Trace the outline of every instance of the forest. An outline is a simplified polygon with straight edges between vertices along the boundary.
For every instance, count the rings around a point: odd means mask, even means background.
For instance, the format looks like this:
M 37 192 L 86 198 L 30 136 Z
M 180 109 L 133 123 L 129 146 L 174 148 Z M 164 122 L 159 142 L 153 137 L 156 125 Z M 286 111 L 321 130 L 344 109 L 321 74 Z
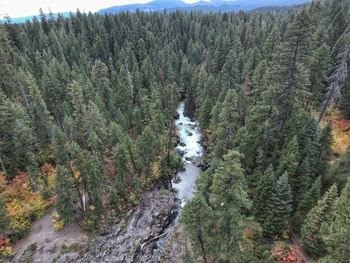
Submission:
M 326 0 L 289 8 L 270 8 L 247 12 L 210 13 L 194 12 L 125 12 L 104 15 L 76 12 L 69 17 L 44 15 L 22 24 L 13 24 L 10 19 L 0 25 L 0 252 L 4 259 L 12 255 L 10 244 L 27 234 L 33 222 L 55 207 L 55 229 L 60 229 L 75 222 L 88 231 L 96 230 L 101 222 L 112 216 L 124 213 L 138 203 L 143 193 L 158 183 L 168 187 L 173 173 L 182 167 L 181 157 L 174 149 L 178 140 L 174 120 L 179 102 L 184 100 L 186 116 L 198 121 L 208 147 L 205 158 L 206 168 L 196 180 L 196 196 L 183 207 L 181 222 L 192 247 L 183 258 L 183 262 L 300 262 L 343 263 L 350 261 L 350 147 L 350 79 L 348 75 L 350 44 L 350 12 L 348 0 Z

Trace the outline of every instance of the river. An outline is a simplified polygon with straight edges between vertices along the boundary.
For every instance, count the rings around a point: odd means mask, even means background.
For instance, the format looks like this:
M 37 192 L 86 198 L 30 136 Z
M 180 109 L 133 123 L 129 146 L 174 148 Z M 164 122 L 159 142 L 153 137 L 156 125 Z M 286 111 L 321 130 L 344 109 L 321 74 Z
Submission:
M 195 195 L 195 181 L 201 172 L 200 163 L 202 162 L 204 154 L 204 149 L 201 144 L 202 136 L 201 132 L 199 128 L 198 121 L 194 121 L 184 115 L 184 102 L 181 102 L 177 110 L 179 118 L 175 122 L 175 123 L 180 141 L 174 150 L 181 154 L 184 165 L 183 171 L 178 172 L 172 182 L 172 186 L 176 191 L 176 197 L 181 200 L 181 207 L 182 207 Z M 167 234 L 156 242 L 158 248 L 162 248 L 179 223 L 179 219 L 181 214 L 181 208 L 173 221 L 163 232 Z
M 184 170 L 178 173 L 177 177 L 181 178 L 179 182 L 172 182 L 173 188 L 177 190 L 177 196 L 182 202 L 182 207 L 189 200 L 193 197 L 195 190 L 195 181 L 201 171 L 199 165 L 203 158 L 204 150 L 201 144 L 202 136 L 197 121 L 193 121 L 189 118 L 184 115 L 184 104 L 185 103 L 181 102 L 177 110 L 179 114 L 179 118 L 175 122 L 178 132 L 180 139 L 180 143 L 176 147 L 176 151 L 183 153 L 182 158 L 184 163 Z
M 175 122 L 180 140 L 175 150 L 181 154 L 184 164 L 184 169 L 176 175 L 171 185 L 176 191 L 169 190 L 161 191 L 161 187 L 156 187 L 144 193 L 137 205 L 121 216 L 115 224 L 102 226 L 99 233 L 89 238 L 77 227 L 73 235 L 69 225 L 56 233 L 51 223 L 52 216 L 49 214 L 36 222 L 29 235 L 20 245 L 23 249 L 19 249 L 14 262 L 23 262 L 27 255 L 25 251 L 34 241 L 40 249 L 33 252 L 33 262 L 47 262 L 47 258 L 54 257 L 57 263 L 75 262 L 79 263 L 92 262 L 124 262 L 128 263 L 141 262 L 180 262 L 182 241 L 177 243 L 174 237 L 178 229 L 181 209 L 193 196 L 195 192 L 195 181 L 201 171 L 200 165 L 205 151 L 201 145 L 202 136 L 197 121 L 192 121 L 184 115 L 184 105 L 182 101 L 177 110 L 179 117 Z M 59 242 L 57 248 L 66 244 L 77 244 L 84 253 L 63 252 L 58 248 L 54 255 L 52 246 Z M 43 234 L 49 235 L 51 241 L 47 242 L 47 238 Z M 165 261 L 168 256 L 171 260 Z

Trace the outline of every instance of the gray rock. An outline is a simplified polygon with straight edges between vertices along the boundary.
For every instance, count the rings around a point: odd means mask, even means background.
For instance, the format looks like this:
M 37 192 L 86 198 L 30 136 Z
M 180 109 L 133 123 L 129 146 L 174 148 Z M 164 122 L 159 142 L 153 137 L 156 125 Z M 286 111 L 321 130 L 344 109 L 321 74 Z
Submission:
M 156 255 L 153 252 L 156 246 L 155 241 L 151 241 L 154 237 L 159 236 L 162 232 L 170 223 L 175 215 L 176 215 L 180 205 L 173 192 L 166 192 L 155 189 L 144 194 L 136 208 L 132 210 L 124 222 L 121 222 L 110 229 L 110 233 L 95 238 L 89 245 L 87 250 L 77 262 L 83 263 L 88 262 L 124 262 L 128 263 L 135 262 L 155 262 Z M 141 245 L 148 241 L 141 249 Z
M 193 134 L 190 130 L 186 129 L 186 132 L 188 136 L 192 136 Z
M 183 147 L 187 146 L 186 145 L 186 143 L 182 142 L 180 142 L 179 145 Z
M 175 174 L 173 179 L 173 183 L 177 184 L 181 182 L 181 179 L 178 174 Z
M 194 159 L 191 157 L 185 157 L 185 160 L 188 161 L 192 161 Z
M 184 150 L 176 149 L 176 151 L 180 156 L 184 156 L 185 152 Z

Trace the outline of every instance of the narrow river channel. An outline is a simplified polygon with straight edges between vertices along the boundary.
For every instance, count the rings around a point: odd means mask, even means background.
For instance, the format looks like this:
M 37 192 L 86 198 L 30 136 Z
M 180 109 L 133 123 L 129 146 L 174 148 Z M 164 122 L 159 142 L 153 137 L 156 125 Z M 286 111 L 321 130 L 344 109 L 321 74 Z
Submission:
M 178 173 L 179 183 L 178 180 L 172 182 L 173 188 L 177 190 L 177 194 L 178 198 L 182 201 L 182 207 L 189 200 L 193 197 L 195 190 L 195 181 L 201 171 L 199 165 L 203 158 L 204 149 L 201 145 L 201 141 L 202 137 L 197 121 L 190 121 L 192 120 L 184 115 L 184 103 L 182 102 L 179 106 L 177 110 L 179 117 L 175 123 L 179 133 L 180 141 L 175 150 L 181 154 L 184 164 L 184 170 Z
M 194 196 L 195 190 L 195 181 L 201 172 L 200 163 L 202 162 L 204 155 L 204 147 L 201 145 L 202 135 L 197 122 L 192 120 L 184 115 L 184 102 L 181 102 L 177 110 L 179 117 L 175 122 L 180 140 L 175 149 L 182 157 L 182 160 L 185 168 L 176 175 L 172 182 L 172 186 L 176 191 L 177 198 L 181 200 L 181 207 L 182 207 Z M 167 234 L 156 242 L 158 248 L 162 248 L 164 244 L 171 234 L 175 229 L 179 222 L 181 212 L 181 208 L 177 215 L 177 216 L 174 220 L 163 232 Z

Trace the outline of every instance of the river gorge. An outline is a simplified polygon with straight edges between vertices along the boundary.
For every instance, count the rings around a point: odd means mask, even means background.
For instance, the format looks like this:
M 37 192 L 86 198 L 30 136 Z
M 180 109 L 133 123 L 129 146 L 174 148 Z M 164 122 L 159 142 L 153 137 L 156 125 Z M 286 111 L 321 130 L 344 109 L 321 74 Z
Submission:
M 144 262 L 179 262 L 183 249 L 184 233 L 179 234 L 181 209 L 193 196 L 195 192 L 195 181 L 201 171 L 201 166 L 205 152 L 202 144 L 202 135 L 197 122 L 184 115 L 186 105 L 182 101 L 177 108 L 177 117 L 175 121 L 177 137 L 177 144 L 174 150 L 182 157 L 183 169 L 174 175 L 168 190 L 159 184 L 142 195 L 137 205 L 125 214 L 121 215 L 116 223 L 101 228 L 97 233 L 90 237 L 80 231 L 77 226 L 68 226 L 68 228 L 74 227 L 74 234 L 70 235 L 66 228 L 56 233 L 52 228 L 50 213 L 37 221 L 28 236 L 19 242 L 17 253 L 15 257 L 15 262 L 25 262 L 30 253 L 33 262 L 49 262 L 50 258 L 58 262 Z M 79 251 L 67 251 L 63 253 L 62 247 L 72 247 L 75 246 L 80 247 Z M 35 243 L 36 251 L 27 250 Z

